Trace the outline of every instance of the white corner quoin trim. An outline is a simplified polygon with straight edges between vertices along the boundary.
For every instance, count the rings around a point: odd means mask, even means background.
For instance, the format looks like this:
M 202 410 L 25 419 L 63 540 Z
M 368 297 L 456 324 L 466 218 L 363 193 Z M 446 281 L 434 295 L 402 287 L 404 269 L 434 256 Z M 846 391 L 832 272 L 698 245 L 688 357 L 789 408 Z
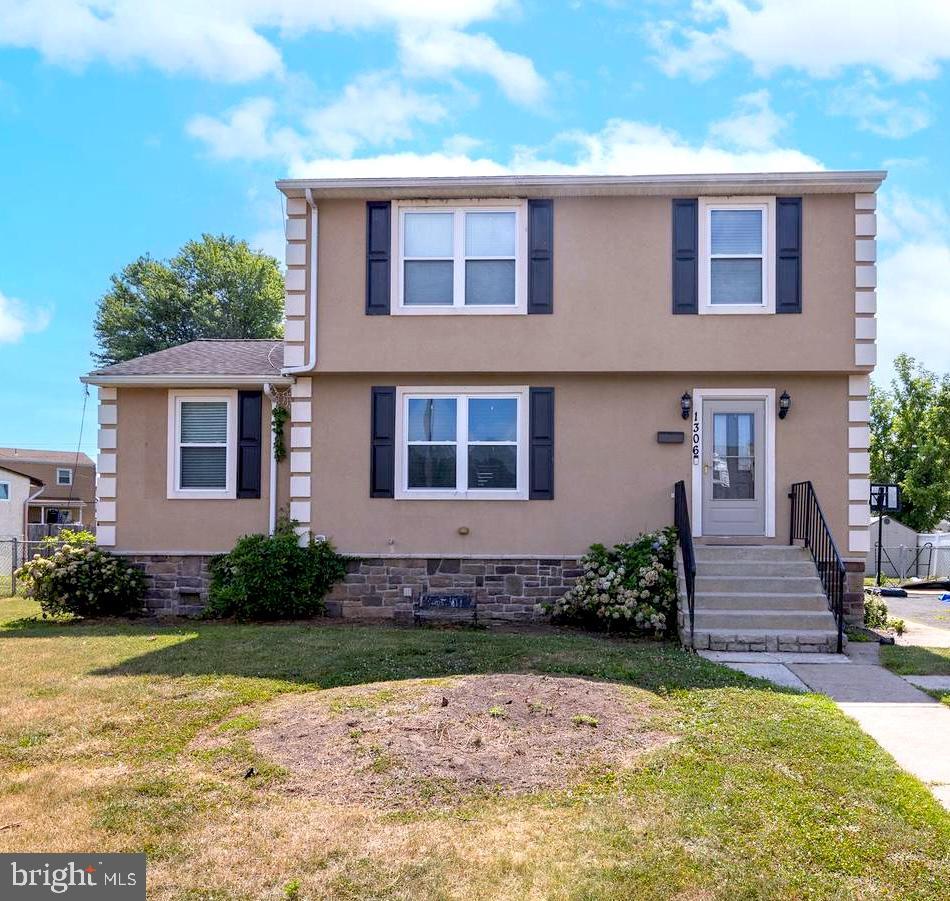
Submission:
M 693 393 L 692 415 L 699 426 L 698 433 L 698 463 L 691 459 L 692 477 L 692 520 L 694 537 L 702 537 L 702 497 L 703 419 L 703 402 L 707 399 L 748 400 L 765 400 L 765 446 L 764 450 L 765 470 L 764 478 L 765 490 L 765 537 L 775 537 L 776 532 L 775 471 L 775 438 L 776 420 L 774 388 L 694 388 Z

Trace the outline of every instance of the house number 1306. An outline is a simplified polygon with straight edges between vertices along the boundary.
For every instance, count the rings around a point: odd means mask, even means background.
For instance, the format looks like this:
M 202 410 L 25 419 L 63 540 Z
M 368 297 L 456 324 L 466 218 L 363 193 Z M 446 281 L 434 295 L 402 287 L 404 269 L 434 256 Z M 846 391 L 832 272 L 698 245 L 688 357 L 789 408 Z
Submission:
M 700 461 L 700 420 L 698 411 L 694 411 L 693 415 L 692 438 L 692 457 L 693 465 L 698 465 Z

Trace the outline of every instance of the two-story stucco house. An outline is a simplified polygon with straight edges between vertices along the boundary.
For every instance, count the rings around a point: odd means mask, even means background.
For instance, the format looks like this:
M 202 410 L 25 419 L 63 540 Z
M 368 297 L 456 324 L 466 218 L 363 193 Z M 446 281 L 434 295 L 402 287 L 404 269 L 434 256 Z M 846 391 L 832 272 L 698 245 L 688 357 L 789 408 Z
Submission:
M 875 196 L 882 172 L 821 172 L 802 174 L 598 177 L 577 176 L 300 180 L 278 182 L 286 203 L 286 325 L 284 342 L 198 342 L 93 372 L 100 398 L 99 541 L 135 557 L 155 575 L 156 603 L 173 612 L 203 588 L 207 555 L 228 550 L 240 534 L 269 529 L 279 509 L 288 509 L 301 531 L 330 536 L 340 550 L 362 559 L 331 598 L 334 613 L 392 617 L 422 591 L 472 591 L 491 615 L 530 616 L 538 600 L 565 591 L 586 548 L 673 523 L 673 484 L 683 481 L 697 560 L 697 632 L 715 644 L 741 630 L 773 648 L 784 633 L 828 631 L 828 603 L 795 602 L 813 590 L 815 564 L 787 545 L 811 522 L 815 498 L 847 575 L 845 614 L 860 614 L 863 561 L 868 549 L 868 376 L 875 362 Z M 270 405 L 283 392 L 290 396 L 289 454 L 275 466 L 269 448 Z M 757 597 L 750 615 L 719 581 L 732 574 L 750 580 L 739 594 Z M 790 486 L 804 481 L 814 488 L 796 496 L 794 521 Z

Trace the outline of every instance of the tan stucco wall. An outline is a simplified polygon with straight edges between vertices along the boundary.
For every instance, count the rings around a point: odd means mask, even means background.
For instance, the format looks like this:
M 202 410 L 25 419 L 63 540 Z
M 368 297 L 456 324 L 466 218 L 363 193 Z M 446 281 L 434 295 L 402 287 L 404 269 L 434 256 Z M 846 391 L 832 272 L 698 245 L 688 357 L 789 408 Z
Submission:
M 365 316 L 365 203 L 356 200 L 322 201 L 319 207 L 318 288 L 318 372 L 403 372 L 424 370 L 445 372 L 642 371 L 667 372 L 854 371 L 854 195 L 806 195 L 803 199 L 803 312 L 799 315 L 671 315 L 671 203 L 668 197 L 603 197 L 559 198 L 555 203 L 554 314 L 529 316 Z
M 698 387 L 755 387 L 789 391 L 794 403 L 788 419 L 776 422 L 776 542 L 788 541 L 788 487 L 793 481 L 811 479 L 842 549 L 847 547 L 848 438 L 847 429 L 848 386 L 846 376 L 685 377 L 665 375 L 542 375 L 516 379 L 509 375 L 454 377 L 426 375 L 395 379 L 378 376 L 319 376 L 314 379 L 314 413 L 312 494 L 314 531 L 327 533 L 342 551 L 356 554 L 569 555 L 582 553 L 592 541 L 613 542 L 672 522 L 671 488 L 677 479 L 691 480 L 689 424 L 678 416 L 680 394 Z M 553 385 L 556 390 L 555 461 L 555 499 L 551 501 L 430 501 L 369 498 L 370 389 L 373 384 L 415 385 L 458 384 Z M 685 430 L 687 441 L 681 445 L 658 445 L 655 437 L 658 430 Z M 463 537 L 456 531 L 464 525 L 471 533 Z
M 168 388 L 120 388 L 118 392 L 117 509 L 116 550 L 151 552 L 217 552 L 229 550 L 240 535 L 268 530 L 269 453 L 263 453 L 262 478 L 262 497 L 258 499 L 188 500 L 167 498 L 167 446 Z M 269 405 L 265 400 L 264 411 L 265 429 L 270 420 Z M 268 439 L 266 430 L 263 439 L 266 447 Z

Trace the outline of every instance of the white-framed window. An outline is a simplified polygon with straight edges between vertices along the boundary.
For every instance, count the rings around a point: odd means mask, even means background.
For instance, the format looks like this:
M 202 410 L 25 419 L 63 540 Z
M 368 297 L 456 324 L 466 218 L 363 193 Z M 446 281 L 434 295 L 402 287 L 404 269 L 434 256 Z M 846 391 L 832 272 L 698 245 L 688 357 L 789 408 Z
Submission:
M 235 497 L 235 478 L 237 415 L 237 397 L 235 391 L 226 390 L 169 391 L 168 436 L 168 498 L 218 499 Z
M 11 489 L 10 482 L 6 481 L 0 481 L 0 501 L 9 501 L 11 497 Z
M 465 387 L 397 388 L 397 499 L 473 499 L 522 500 L 527 498 L 528 471 L 528 391 L 526 387 L 505 388 Z
M 73 470 L 69 468 L 57 468 L 56 473 L 56 481 L 58 486 L 71 486 L 73 482 Z
M 701 198 L 699 205 L 699 243 L 700 249 L 699 312 L 707 314 L 740 313 L 773 313 L 775 308 L 775 259 L 774 255 L 775 197 L 744 197 L 740 198 Z
M 405 201 L 393 204 L 393 224 L 392 273 L 396 313 L 422 315 L 463 313 L 468 314 L 525 314 L 527 309 L 527 218 L 525 201 L 506 202 L 502 201 L 457 203 Z

